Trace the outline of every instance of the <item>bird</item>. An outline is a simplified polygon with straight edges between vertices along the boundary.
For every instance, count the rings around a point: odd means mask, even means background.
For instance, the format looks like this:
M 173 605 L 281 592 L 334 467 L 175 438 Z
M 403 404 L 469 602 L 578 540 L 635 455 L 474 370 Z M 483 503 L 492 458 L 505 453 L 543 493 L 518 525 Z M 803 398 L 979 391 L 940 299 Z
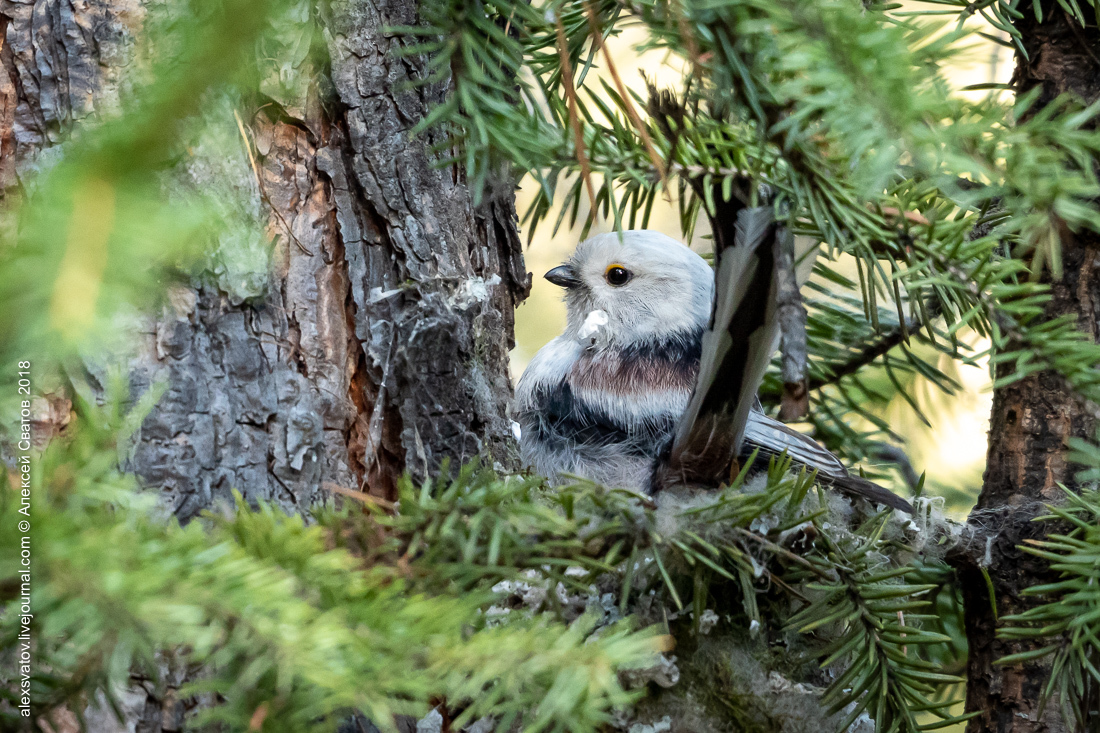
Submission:
M 778 347 L 772 243 L 784 233 L 769 205 L 740 209 L 733 243 L 717 252 L 715 268 L 684 244 L 653 230 L 631 230 L 598 234 L 580 243 L 566 262 L 544 274 L 547 280 L 563 289 L 567 315 L 565 330 L 536 353 L 516 384 L 513 417 L 519 425 L 520 457 L 532 470 L 558 484 L 574 476 L 651 495 L 680 484 L 718 487 L 755 451 L 764 457 L 787 454 L 793 463 L 817 471 L 819 481 L 847 494 L 911 513 L 911 504 L 884 488 L 851 473 L 836 456 L 811 438 L 765 415 L 756 394 L 767 366 Z

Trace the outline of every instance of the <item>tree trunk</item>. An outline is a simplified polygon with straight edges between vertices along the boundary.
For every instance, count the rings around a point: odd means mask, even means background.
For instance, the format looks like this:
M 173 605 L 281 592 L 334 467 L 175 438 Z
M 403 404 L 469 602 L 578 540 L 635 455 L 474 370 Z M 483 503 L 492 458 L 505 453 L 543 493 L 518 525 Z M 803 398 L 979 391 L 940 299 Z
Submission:
M 403 471 L 419 481 L 436 472 L 447 457 L 457 464 L 478 457 L 512 468 L 515 460 L 506 408 L 512 394 L 507 365 L 513 341 L 513 311 L 529 290 L 510 190 L 475 207 L 460 169 L 434 167 L 436 137 L 410 137 L 410 130 L 448 91 L 449 81 L 413 87 L 408 83 L 425 77 L 423 58 L 395 55 L 406 42 L 383 28 L 418 23 L 416 0 L 384 0 L 368 3 L 335 0 L 299 6 L 318 23 L 314 50 L 294 71 L 303 81 L 290 90 L 265 82 L 239 116 L 217 121 L 242 139 L 239 157 L 225 165 L 275 238 L 272 274 L 252 293 L 226 284 L 225 272 L 205 272 L 191 287 L 173 290 L 163 314 L 151 319 L 131 371 L 134 396 L 163 379 L 168 388 L 135 437 L 127 465 L 185 521 L 236 489 L 249 501 L 264 500 L 299 512 L 327 498 L 326 481 L 392 499 Z M 117 113 L 148 8 L 136 0 L 0 0 L 0 157 L 0 189 L 8 200 L 76 124 Z M 149 691 L 148 704 L 135 702 L 137 730 L 176 730 L 176 718 L 161 702 L 172 698 L 171 690 Z M 190 161 L 185 174 L 198 186 L 211 172 Z
M 1097 408 L 1076 396 L 1060 376 L 1051 372 L 1041 372 L 994 391 L 988 457 L 982 492 L 969 521 L 985 541 L 975 560 L 960 569 L 965 602 L 969 645 L 967 711 L 982 711 L 968 726 L 970 733 L 981 731 L 1065 731 L 1070 723 L 1060 719 L 1056 704 L 1049 705 L 1039 717 L 1040 694 L 1049 676 L 1049 665 L 1042 662 L 1000 666 L 993 664 L 997 658 L 1036 647 L 1030 642 L 995 639 L 996 618 L 1021 612 L 1040 601 L 1020 596 L 1025 588 L 1051 579 L 1046 563 L 1016 549 L 1023 540 L 1042 537 L 1049 528 L 1030 520 L 1043 513 L 1043 503 L 1060 502 L 1059 482 L 1073 488 L 1076 468 L 1068 462 L 1065 441 L 1070 436 L 1093 438 L 1097 425 Z M 1080 28 L 1053 2 L 1043 2 L 1043 22 L 1037 22 L 1029 5 L 1017 24 L 1028 56 L 1017 54 L 1014 78 L 1017 95 L 1039 88 L 1040 97 L 1031 109 L 1036 111 L 1060 95 L 1069 92 L 1088 104 L 1100 98 L 1100 32 L 1096 27 Z M 1096 341 L 1100 306 L 1100 238 L 1090 232 L 1072 233 L 1062 226 L 1063 277 L 1050 282 L 1053 296 L 1044 313 L 1047 319 L 1072 313 L 1080 329 Z M 995 375 L 1000 379 L 1012 373 L 1011 364 L 1000 364 Z M 992 583 L 993 600 L 989 595 L 983 567 Z
M 273 281 L 261 306 L 239 305 L 218 289 L 199 287 L 158 323 L 142 366 L 146 375 L 169 374 L 172 388 L 143 427 L 132 465 L 138 474 L 170 497 L 178 516 L 186 519 L 235 487 L 249 499 L 265 499 L 299 511 L 324 498 L 323 482 L 350 485 L 390 499 L 403 470 L 419 481 L 438 469 L 444 456 L 462 462 L 478 456 L 509 463 L 507 405 L 511 392 L 506 363 L 513 340 L 513 310 L 529 288 L 509 196 L 475 209 L 459 171 L 436 169 L 427 148 L 439 140 L 410 138 L 409 130 L 447 91 L 446 83 L 407 89 L 422 74 L 421 59 L 394 57 L 402 42 L 381 32 L 383 26 L 416 24 L 416 4 L 408 0 L 374 4 L 334 2 L 320 13 L 331 75 L 296 99 L 262 99 L 246 117 L 258 153 L 272 232 L 278 235 Z
M 134 373 L 135 393 L 166 377 L 169 390 L 143 425 L 130 465 L 151 487 L 160 490 L 181 519 L 188 519 L 236 487 L 249 499 L 269 500 L 290 509 L 304 509 L 322 499 L 326 480 L 392 497 L 396 481 L 406 469 L 418 480 L 434 472 L 446 456 L 462 462 L 478 455 L 510 465 L 507 357 L 513 342 L 513 310 L 529 290 L 510 193 L 475 208 L 460 170 L 434 168 L 430 137 L 411 138 L 409 131 L 448 91 L 448 82 L 410 88 L 409 82 L 424 77 L 423 58 L 396 56 L 404 41 L 382 31 L 384 26 L 416 24 L 416 2 L 405 0 L 366 4 L 337 1 L 312 9 L 321 31 L 324 69 L 296 69 L 306 81 L 297 94 L 258 94 L 252 108 L 240 110 L 262 183 L 256 183 L 243 143 L 238 169 L 275 239 L 274 272 L 259 298 L 246 298 L 212 277 L 171 295 L 171 306 L 152 323 Z M 2 2 L 0 6 L 0 28 L 5 30 L 0 83 L 0 179 L 9 191 L 75 123 L 116 111 L 123 73 L 146 10 L 127 0 Z M 188 170 L 197 183 L 209 172 Z

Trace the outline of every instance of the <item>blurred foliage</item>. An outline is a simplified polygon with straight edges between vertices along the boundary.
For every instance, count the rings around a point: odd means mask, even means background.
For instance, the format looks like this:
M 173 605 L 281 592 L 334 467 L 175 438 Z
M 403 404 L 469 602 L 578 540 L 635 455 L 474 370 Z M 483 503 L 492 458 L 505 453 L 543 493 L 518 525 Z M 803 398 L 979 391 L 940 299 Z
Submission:
M 746 489 L 742 477 L 708 504 L 657 511 L 636 493 L 583 484 L 545 492 L 540 482 L 467 466 L 452 480 L 400 486 L 400 513 L 387 512 L 365 494 L 366 512 L 322 508 L 310 523 L 267 506 L 224 506 L 185 527 L 165 518 L 156 501 L 117 469 L 117 445 L 136 420 L 116 398 L 99 407 L 80 402 L 78 426 L 50 445 L 37 464 L 33 482 L 35 659 L 32 693 L 38 715 L 62 704 L 77 712 L 99 692 L 111 700 L 135 673 L 158 684 L 167 649 L 175 662 L 203 672 L 179 693 L 211 702 L 194 722 L 219 721 L 242 731 L 264 706 L 263 731 L 331 730 L 338 717 L 360 709 L 385 728 L 396 714 L 423 714 L 440 697 L 462 712 L 458 724 L 492 714 L 503 730 L 520 718 L 526 730 L 593 731 L 638 694 L 623 691 L 615 671 L 651 664 L 658 647 L 653 627 L 635 632 L 629 620 L 610 623 L 590 611 L 568 624 L 558 602 L 570 593 L 592 596 L 594 583 L 614 578 L 623 611 L 656 588 L 671 604 L 701 616 L 719 594 L 736 593 L 744 610 L 733 621 L 776 636 L 793 630 L 804 637 L 808 656 L 827 668 L 847 670 L 831 686 L 826 699 L 852 719 L 867 711 L 881 722 L 917 731 L 917 713 L 930 710 L 945 716 L 950 701 L 932 702 L 933 693 L 959 678 L 934 672 L 942 662 L 942 621 L 930 609 L 936 561 L 916 563 L 910 540 L 928 541 L 936 527 L 910 528 L 884 512 L 853 528 L 813 488 L 813 476 L 791 474 L 788 463 L 773 461 L 767 476 Z M 500 616 L 480 612 L 502 579 L 547 588 L 547 605 Z M 17 494 L 6 485 L 0 520 L 1 577 L 10 584 L 18 573 Z M 21 619 L 10 605 L 0 631 L 5 651 L 15 648 Z M 796 554 L 788 546 L 793 529 L 806 545 Z
M 174 652 L 175 662 L 203 672 L 180 693 L 219 702 L 202 710 L 193 724 L 215 721 L 245 731 L 259 708 L 268 710 L 264 731 L 332 730 L 342 715 L 361 710 L 388 731 L 396 714 L 424 715 L 436 696 L 467 703 L 464 720 L 489 714 L 508 719 L 537 708 L 545 717 L 528 721 L 528 730 L 591 731 L 607 719 L 609 708 L 633 699 L 619 685 L 615 670 L 645 663 L 657 651 L 653 635 L 619 624 L 592 638 L 585 619 L 569 626 L 547 618 L 515 619 L 505 627 L 488 627 L 480 610 L 486 590 L 466 594 L 421 592 L 392 567 L 367 562 L 331 544 L 334 515 L 313 524 L 262 505 L 252 510 L 241 501 L 184 527 L 164 517 L 154 495 L 139 491 L 134 478 L 118 471 L 116 446 L 125 416 L 117 399 L 101 407 L 81 404 L 79 425 L 47 449 L 35 469 L 30 520 L 34 528 L 33 637 L 36 655 L 31 690 L 37 716 L 63 704 L 77 714 L 100 692 L 112 703 L 134 673 L 159 683 L 165 652 Z M 1 538 L 4 583 L 18 582 L 17 493 L 4 481 Z M 3 650 L 11 654 L 20 630 L 17 601 L 9 599 L 2 627 Z M 4 713 L 8 725 L 17 722 L 14 711 Z M 501 481 L 499 491 L 511 491 L 511 484 Z

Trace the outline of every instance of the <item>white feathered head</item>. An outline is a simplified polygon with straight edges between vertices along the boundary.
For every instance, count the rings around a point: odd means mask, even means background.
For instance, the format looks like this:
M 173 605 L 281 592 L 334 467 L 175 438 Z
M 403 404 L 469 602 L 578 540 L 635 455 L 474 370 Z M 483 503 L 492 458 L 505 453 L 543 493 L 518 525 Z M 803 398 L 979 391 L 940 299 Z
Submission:
M 565 334 L 580 340 L 624 346 L 639 342 L 657 340 L 698 330 L 706 326 L 711 314 L 714 283 L 713 271 L 703 258 L 676 240 L 654 231 L 635 230 L 600 234 L 580 243 L 569 261 L 545 274 L 547 280 L 564 288 L 568 317 Z

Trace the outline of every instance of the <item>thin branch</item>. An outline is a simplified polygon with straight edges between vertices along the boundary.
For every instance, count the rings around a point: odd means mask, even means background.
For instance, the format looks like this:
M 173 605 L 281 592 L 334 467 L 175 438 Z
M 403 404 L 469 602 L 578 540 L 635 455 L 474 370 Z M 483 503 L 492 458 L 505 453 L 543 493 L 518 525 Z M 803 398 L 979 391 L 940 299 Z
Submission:
M 582 177 L 585 183 L 590 202 L 591 210 L 590 216 L 594 218 L 597 212 L 597 200 L 595 191 L 592 181 L 592 174 L 584 143 L 577 107 L 577 97 L 573 82 L 573 75 L 564 28 L 560 16 L 555 11 L 556 35 L 558 50 L 562 67 L 562 75 L 568 106 L 569 121 L 574 139 L 577 159 Z
M 794 237 L 789 227 L 784 225 L 780 227 L 775 238 L 776 294 L 777 315 L 781 333 L 782 377 L 783 389 L 779 419 L 785 421 L 802 419 L 809 412 L 809 393 L 806 376 L 807 362 L 807 341 L 806 330 L 807 312 L 802 300 L 795 267 Z
M 322 486 L 325 490 L 355 499 L 368 505 L 372 505 L 380 507 L 391 513 L 396 510 L 396 504 L 381 498 L 369 494 L 344 487 L 334 483 L 325 481 Z
M 637 130 L 649 156 L 665 184 L 666 192 L 668 190 L 667 167 L 655 148 L 648 131 L 633 105 L 628 92 L 620 76 L 604 41 L 595 11 L 588 0 L 584 0 L 584 5 L 593 39 L 603 54 L 613 81 L 622 100 L 625 112 Z M 559 33 L 563 33 L 560 28 L 559 20 Z
M 670 8 L 676 16 L 678 26 L 681 36 L 684 40 L 693 75 L 699 76 L 700 54 L 694 34 L 691 29 L 686 11 L 680 0 L 672 0 Z
M 872 445 L 869 450 L 869 454 L 874 458 L 894 464 L 909 488 L 914 491 L 919 484 L 920 478 L 913 467 L 912 463 L 905 451 L 899 447 L 885 442 L 880 442 Z
M 942 306 L 938 297 L 930 297 L 923 305 L 921 309 L 924 319 L 916 318 L 901 322 L 896 326 L 882 334 L 878 339 L 866 345 L 849 359 L 841 364 L 832 368 L 830 375 L 808 380 L 808 390 L 813 391 L 819 390 L 826 386 L 837 383 L 842 379 L 855 373 L 860 369 L 886 354 L 894 347 L 907 342 L 910 334 L 919 333 L 922 328 L 927 325 L 930 336 L 932 332 L 931 321 L 940 315 Z
M 900 325 L 893 328 L 886 332 L 878 339 L 868 344 L 847 361 L 833 368 L 830 375 L 825 377 L 817 377 L 808 381 L 808 390 L 815 391 L 832 384 L 839 382 L 842 378 L 852 375 L 865 366 L 873 362 L 906 340 L 906 333 L 918 330 L 922 325 L 919 320 L 914 320 L 904 328 Z

